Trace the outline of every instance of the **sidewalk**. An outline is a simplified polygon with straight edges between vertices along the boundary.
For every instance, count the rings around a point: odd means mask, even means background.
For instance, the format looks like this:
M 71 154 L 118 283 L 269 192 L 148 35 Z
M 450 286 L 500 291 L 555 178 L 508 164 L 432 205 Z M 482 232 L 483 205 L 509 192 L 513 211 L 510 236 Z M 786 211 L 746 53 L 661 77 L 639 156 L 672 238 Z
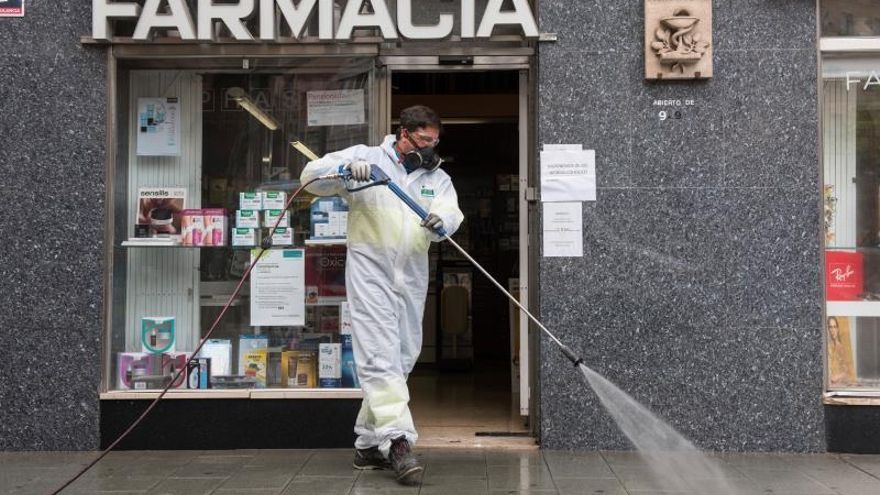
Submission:
M 405 495 L 557 494 L 646 495 L 666 493 L 663 480 L 655 480 L 637 454 L 630 452 L 575 453 L 555 451 L 471 451 L 422 449 L 418 453 L 427 467 L 422 486 L 408 488 L 396 484 L 388 472 L 357 472 L 351 468 L 352 452 L 348 450 L 244 451 L 176 451 L 114 452 L 63 494 L 113 493 L 250 495 L 291 494 L 384 494 Z M 736 488 L 736 495 L 799 494 L 880 495 L 880 456 L 764 454 L 723 454 L 716 457 L 730 485 Z M 0 494 L 48 494 L 92 457 L 94 453 L 0 453 Z M 715 490 L 707 489 L 713 495 L 726 495 Z

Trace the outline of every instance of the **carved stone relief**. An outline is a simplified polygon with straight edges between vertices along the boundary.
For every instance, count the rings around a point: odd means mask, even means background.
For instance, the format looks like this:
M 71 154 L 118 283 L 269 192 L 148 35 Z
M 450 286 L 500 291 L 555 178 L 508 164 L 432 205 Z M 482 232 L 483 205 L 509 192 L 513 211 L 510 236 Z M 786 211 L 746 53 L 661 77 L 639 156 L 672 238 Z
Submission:
M 650 79 L 699 79 L 712 77 L 712 7 L 711 0 L 645 0 L 645 78 Z

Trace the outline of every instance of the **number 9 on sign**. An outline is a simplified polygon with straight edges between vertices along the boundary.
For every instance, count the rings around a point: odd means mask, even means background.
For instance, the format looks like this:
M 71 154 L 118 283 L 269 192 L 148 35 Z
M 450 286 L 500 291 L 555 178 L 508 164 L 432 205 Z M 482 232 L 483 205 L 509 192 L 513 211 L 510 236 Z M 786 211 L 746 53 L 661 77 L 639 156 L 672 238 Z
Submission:
M 665 121 L 668 117 L 667 112 L 665 111 L 660 111 L 658 114 L 659 120 L 661 121 Z

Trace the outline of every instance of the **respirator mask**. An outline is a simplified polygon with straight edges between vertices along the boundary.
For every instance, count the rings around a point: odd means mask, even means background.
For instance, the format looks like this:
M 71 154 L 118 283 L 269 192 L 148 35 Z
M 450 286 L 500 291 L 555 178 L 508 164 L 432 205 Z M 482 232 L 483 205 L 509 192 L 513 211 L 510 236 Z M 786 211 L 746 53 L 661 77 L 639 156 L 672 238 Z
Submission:
M 413 140 L 411 136 L 407 133 L 406 139 L 413 145 L 414 149 L 406 153 L 403 158 L 404 165 L 411 169 L 423 168 L 429 171 L 433 171 L 439 168 L 443 161 L 436 153 L 434 148 L 436 144 L 425 147 L 421 147 Z

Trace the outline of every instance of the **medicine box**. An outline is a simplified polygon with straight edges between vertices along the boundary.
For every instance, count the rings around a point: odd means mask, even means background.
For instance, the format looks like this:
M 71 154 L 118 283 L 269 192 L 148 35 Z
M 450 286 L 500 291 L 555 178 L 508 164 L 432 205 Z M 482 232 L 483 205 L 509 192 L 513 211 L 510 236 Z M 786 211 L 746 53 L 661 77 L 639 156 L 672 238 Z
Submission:
M 324 239 L 345 238 L 347 233 L 347 226 L 348 206 L 344 199 L 335 195 L 334 197 L 326 197 L 316 198 L 310 207 L 311 233 L 313 239 Z
M 293 234 L 292 236 L 293 229 L 286 227 L 280 227 L 275 229 L 272 235 L 272 246 L 289 246 L 293 244 Z
M 186 209 L 180 212 L 182 232 L 181 245 L 186 246 L 203 246 L 205 241 L 206 227 L 203 210 L 199 209 Z
M 259 192 L 240 192 L 239 199 L 239 208 L 243 210 L 263 210 L 263 193 Z
M 259 230 L 252 228 L 236 228 L 232 230 L 232 246 L 237 247 L 256 247 L 260 241 L 259 236 Z
M 208 209 L 203 209 L 202 212 L 204 218 L 205 232 L 203 245 L 208 246 L 225 246 L 227 242 L 228 221 L 226 209 L 218 208 L 212 208 Z
M 263 194 L 262 208 L 265 210 L 276 210 L 285 209 L 287 198 L 286 192 L 276 191 L 265 191 Z
M 263 227 L 267 227 L 269 228 L 273 227 L 280 216 L 281 216 L 281 220 L 277 227 L 290 227 L 290 218 L 288 210 L 274 209 L 272 210 L 264 210 L 264 218 Z
M 260 228 L 260 214 L 259 210 L 247 209 L 236 210 L 236 227 L 241 228 Z
M 337 343 L 331 343 L 327 344 L 320 344 L 319 349 L 319 384 L 320 388 L 340 388 L 342 379 L 341 356 L 341 344 Z

